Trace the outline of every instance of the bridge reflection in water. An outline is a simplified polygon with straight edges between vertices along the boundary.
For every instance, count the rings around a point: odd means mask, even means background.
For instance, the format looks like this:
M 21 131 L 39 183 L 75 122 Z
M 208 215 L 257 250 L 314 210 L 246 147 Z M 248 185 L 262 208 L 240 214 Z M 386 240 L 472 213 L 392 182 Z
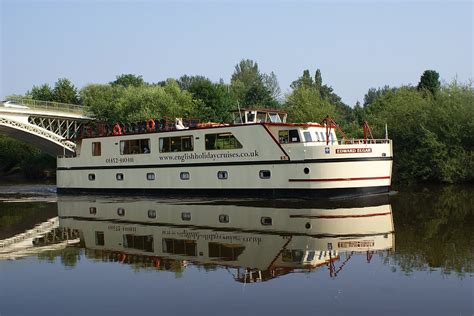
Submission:
M 336 277 L 349 262 L 354 253 L 363 253 L 370 264 L 373 253 L 394 250 L 394 228 L 391 207 L 386 198 L 329 203 L 321 205 L 275 201 L 227 201 L 223 202 L 158 200 L 154 199 L 125 199 L 101 197 L 73 197 L 63 196 L 58 199 L 59 226 L 79 232 L 81 246 L 85 247 L 87 257 L 104 261 L 131 265 L 138 267 L 183 273 L 189 264 L 209 269 L 224 267 L 232 270 L 236 281 L 245 283 L 262 282 L 290 273 L 305 272 L 325 268 L 331 277 Z

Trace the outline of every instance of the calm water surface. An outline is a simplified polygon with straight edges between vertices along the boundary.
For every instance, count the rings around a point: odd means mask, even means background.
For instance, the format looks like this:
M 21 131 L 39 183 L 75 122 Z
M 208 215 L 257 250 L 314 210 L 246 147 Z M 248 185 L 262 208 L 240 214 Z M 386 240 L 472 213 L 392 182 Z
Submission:
M 140 314 L 187 315 L 343 315 L 473 315 L 474 215 L 473 209 L 474 193 L 473 187 L 451 187 L 409 190 L 388 196 L 329 202 L 312 202 L 280 200 L 245 200 L 159 199 L 140 197 L 56 196 L 54 186 L 40 185 L 0 185 L 0 315 L 136 315 Z

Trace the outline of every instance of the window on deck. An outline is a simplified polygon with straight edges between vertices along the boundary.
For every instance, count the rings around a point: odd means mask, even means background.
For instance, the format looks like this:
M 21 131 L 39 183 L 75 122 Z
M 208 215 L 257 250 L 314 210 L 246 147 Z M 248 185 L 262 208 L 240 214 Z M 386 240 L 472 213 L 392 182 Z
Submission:
M 233 134 L 229 132 L 214 134 L 205 134 L 205 150 L 212 150 L 233 149 L 238 149 L 243 147 L 242 145 Z
M 193 151 L 193 137 L 191 136 L 178 136 L 176 137 L 168 137 L 160 138 L 159 141 L 160 152 L 174 152 Z
M 150 152 L 150 143 L 149 139 L 134 139 L 130 140 L 124 140 L 120 141 L 120 154 L 122 155 L 135 154 L 149 154 Z

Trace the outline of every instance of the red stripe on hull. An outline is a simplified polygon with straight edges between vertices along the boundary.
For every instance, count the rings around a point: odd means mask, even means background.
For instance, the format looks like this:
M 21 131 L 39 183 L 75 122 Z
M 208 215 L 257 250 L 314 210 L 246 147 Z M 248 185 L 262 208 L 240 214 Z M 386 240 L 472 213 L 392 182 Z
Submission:
M 332 178 L 312 179 L 289 179 L 289 182 L 320 182 L 339 181 L 350 181 L 369 180 L 375 180 L 390 179 L 390 176 L 385 176 L 381 177 L 369 177 L 349 178 Z
M 330 219 L 351 218 L 357 218 L 370 217 L 381 216 L 390 215 L 391 213 L 392 212 L 388 212 L 384 213 L 380 213 L 366 214 L 357 215 L 359 214 L 347 215 L 290 215 L 290 218 L 301 218 L 320 219 Z

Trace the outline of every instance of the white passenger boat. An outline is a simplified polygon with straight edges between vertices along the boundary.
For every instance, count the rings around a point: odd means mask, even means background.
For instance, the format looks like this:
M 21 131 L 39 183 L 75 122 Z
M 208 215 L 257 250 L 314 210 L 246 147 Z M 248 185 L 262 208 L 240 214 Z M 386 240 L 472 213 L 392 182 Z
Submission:
M 387 202 L 362 204 L 349 206 L 313 207 L 305 205 L 295 210 L 294 205 L 280 204 L 276 207 L 264 207 L 251 201 L 243 203 L 214 203 L 198 201 L 187 201 L 157 200 L 145 198 L 135 199 L 112 199 L 98 196 L 74 197 L 63 196 L 58 199 L 58 210 L 60 227 L 79 231 L 81 243 L 89 257 L 170 271 L 177 267 L 184 268 L 188 262 L 200 266 L 217 266 L 236 269 L 235 279 L 242 282 L 265 281 L 288 273 L 311 270 L 327 265 L 331 276 L 336 276 L 353 254 L 358 253 L 366 255 L 368 262 L 375 252 L 395 250 L 394 228 L 391 206 Z M 336 268 L 337 261 L 341 261 L 340 268 Z M 265 201 L 264 205 L 271 205 L 271 201 Z
M 85 128 L 82 136 L 76 139 L 77 151 L 73 157 L 58 156 L 57 167 L 57 185 L 59 193 L 77 192 L 112 193 L 169 194 L 197 195 L 294 197 L 313 198 L 388 192 L 391 182 L 392 160 L 392 142 L 388 139 L 375 139 L 368 137 L 360 139 L 337 138 L 336 131 L 338 127 L 329 117 L 321 123 L 286 123 L 286 113 L 272 110 L 243 110 L 234 113 L 234 124 L 201 124 L 194 120 L 149 120 L 140 124 L 118 124 L 109 127 L 99 124 L 94 130 Z M 372 135 L 367 125 L 364 135 Z

